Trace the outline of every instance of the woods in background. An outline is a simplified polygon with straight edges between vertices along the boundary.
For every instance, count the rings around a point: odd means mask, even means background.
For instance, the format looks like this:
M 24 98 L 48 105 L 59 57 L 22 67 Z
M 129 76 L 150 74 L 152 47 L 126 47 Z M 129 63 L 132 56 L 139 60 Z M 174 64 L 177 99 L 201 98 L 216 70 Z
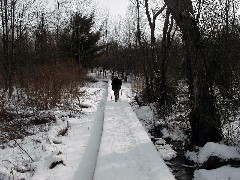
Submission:
M 84 83 L 85 76 L 89 68 L 99 67 L 134 75 L 141 80 L 141 87 L 139 93 L 145 103 L 154 103 L 159 117 L 163 119 L 174 111 L 179 104 L 177 88 L 184 83 L 188 90 L 184 105 L 185 111 L 190 113 L 186 115 L 191 127 L 192 144 L 203 145 L 209 141 L 220 141 L 223 137 L 221 129 L 237 111 L 239 107 L 240 59 L 240 22 L 238 12 L 240 3 L 236 0 L 213 1 L 209 0 L 202 1 L 180 0 L 130 0 L 126 18 L 120 18 L 113 23 L 107 12 L 100 17 L 92 1 L 82 1 L 77 4 L 71 5 L 76 2 L 57 1 L 55 8 L 52 12 L 48 12 L 40 1 L 6 0 L 0 0 L 0 17 L 1 21 L 0 30 L 0 74 L 1 96 L 10 98 L 17 93 L 20 100 L 27 97 L 26 102 L 30 102 L 43 109 L 57 104 L 65 92 L 75 93 L 78 85 Z
M 124 31 L 125 38 L 120 43 L 117 39 L 109 42 L 108 46 L 106 59 L 111 62 L 110 67 L 121 71 L 125 70 L 139 75 L 143 81 L 141 95 L 145 102 L 156 104 L 160 118 L 164 118 L 172 112 L 178 100 L 176 95 L 177 91 L 177 87 L 182 80 L 187 83 L 188 91 L 188 100 L 185 104 L 185 108 L 189 109 L 188 117 L 191 128 L 192 144 L 203 145 L 207 142 L 223 140 L 222 127 L 239 107 L 239 75 L 240 55 L 239 51 L 240 37 L 240 32 L 239 15 L 236 14 L 239 7 L 239 2 L 234 0 L 218 1 L 201 1 L 181 0 L 177 1 L 167 0 L 161 1 L 139 0 L 131 0 L 129 11 L 128 18 L 125 22 Z
M 38 106 L 45 101 L 53 105 L 60 101 L 63 91 L 77 89 L 79 85 L 84 83 L 88 68 L 92 68 L 96 59 L 97 54 L 99 54 L 102 48 L 98 44 L 100 37 L 100 29 L 94 29 L 94 15 L 93 11 L 84 11 L 84 13 L 78 10 L 69 12 L 66 8 L 66 4 L 58 2 L 55 6 L 55 11 L 50 13 L 46 11 L 40 1 L 29 1 L 27 2 L 19 0 L 1 0 L 0 15 L 1 20 L 0 33 L 1 40 L 0 43 L 0 83 L 2 98 L 5 94 L 10 99 L 14 95 L 20 91 L 22 96 L 18 95 L 20 100 L 25 97 L 26 93 L 29 101 L 39 97 L 36 101 L 42 102 L 35 102 Z M 92 5 L 89 2 L 81 3 L 80 9 L 84 8 L 84 4 Z M 48 104 L 41 108 L 50 108 Z

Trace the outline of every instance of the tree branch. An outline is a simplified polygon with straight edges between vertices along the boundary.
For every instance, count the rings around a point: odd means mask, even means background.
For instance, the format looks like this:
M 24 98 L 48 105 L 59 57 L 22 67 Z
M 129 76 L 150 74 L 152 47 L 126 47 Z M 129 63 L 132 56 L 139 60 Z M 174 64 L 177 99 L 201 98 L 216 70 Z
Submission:
M 149 10 L 148 1 L 149 0 L 145 0 L 145 8 L 147 17 L 149 24 L 149 25 L 152 29 L 153 24 L 150 14 Z
M 164 6 L 158 11 L 157 12 L 157 13 L 153 15 L 153 19 L 155 20 L 164 10 L 166 8 L 166 4 L 164 4 Z
M 27 151 L 21 147 L 19 143 L 18 144 L 16 140 L 14 140 L 14 141 L 22 151 L 26 153 L 33 163 L 34 161 Z

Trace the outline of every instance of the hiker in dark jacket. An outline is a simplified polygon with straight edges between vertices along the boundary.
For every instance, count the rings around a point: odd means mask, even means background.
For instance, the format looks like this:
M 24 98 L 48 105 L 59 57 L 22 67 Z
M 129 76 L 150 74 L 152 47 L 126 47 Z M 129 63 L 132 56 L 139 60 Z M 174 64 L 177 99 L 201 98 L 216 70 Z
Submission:
M 119 98 L 119 92 L 121 88 L 122 82 L 118 77 L 114 77 L 112 80 L 111 86 L 112 84 L 112 90 L 114 91 L 115 101 L 116 103 Z

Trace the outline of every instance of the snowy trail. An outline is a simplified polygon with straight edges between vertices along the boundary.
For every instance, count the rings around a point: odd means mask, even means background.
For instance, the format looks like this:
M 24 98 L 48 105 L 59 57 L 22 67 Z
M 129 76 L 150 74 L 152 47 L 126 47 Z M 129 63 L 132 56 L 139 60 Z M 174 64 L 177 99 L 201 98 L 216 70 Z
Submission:
M 93 178 L 94 173 L 96 165 L 100 144 L 102 133 L 104 117 L 104 111 L 108 93 L 108 91 L 106 90 L 103 95 L 103 97 L 101 101 L 95 114 L 94 123 L 92 128 L 91 131 L 89 140 L 86 146 L 84 156 L 83 156 L 75 175 L 74 176 L 73 180 L 77 180 L 81 179 L 86 180 L 92 180 Z
M 165 180 L 170 180 L 175 179 L 161 157 L 156 150 L 153 144 L 138 119 L 136 115 L 133 111 L 129 103 L 126 101 L 128 96 L 124 92 L 128 89 L 123 87 L 123 92 L 120 97 L 121 101 L 115 102 L 111 101 L 112 97 L 112 92 L 113 91 L 109 90 L 108 102 L 106 104 L 104 115 L 104 124 L 102 136 L 99 153 L 98 155 L 97 164 L 94 176 L 94 180 L 153 180 L 158 179 Z M 109 87 L 110 90 L 110 84 Z
M 165 152 L 157 151 L 129 103 L 133 97 L 130 83 L 123 83 L 120 95 L 120 102 L 113 102 L 114 97 L 111 88 L 111 81 L 107 84 L 108 79 L 103 79 L 80 89 L 85 93 L 81 98 L 81 104 L 79 104 L 79 98 L 72 102 L 76 105 L 76 110 L 81 110 L 82 113 L 75 113 L 69 110 L 52 110 L 51 114 L 55 115 L 57 121 L 43 129 L 37 125 L 33 130 L 38 132 L 31 136 L 27 136 L 22 139 L 15 140 L 20 144 L 21 148 L 16 145 L 14 141 L 10 141 L 0 147 L 0 180 L 18 180 L 22 179 L 41 180 L 112 180 L 173 180 L 174 177 L 160 156 L 169 156 L 172 152 Z M 217 155 L 226 159 L 239 157 L 239 153 L 236 148 L 213 143 L 208 143 L 197 153 L 188 152 L 191 159 L 200 164 L 204 162 L 212 155 Z M 195 179 L 221 179 L 226 180 L 230 179 L 239 180 L 239 168 L 225 166 L 220 168 L 211 170 L 200 169 L 195 171 L 194 176 Z M 63 136 L 59 136 L 59 132 L 66 128 L 68 126 L 68 133 Z M 140 118 L 148 112 L 141 110 L 137 113 Z M 79 105 L 84 105 L 88 108 L 80 108 Z M 33 158 L 30 161 L 29 157 Z M 52 167 L 55 163 L 57 165 Z
M 16 146 L 0 149 L 0 180 L 26 179 L 37 180 L 93 180 L 149 180 L 162 179 L 170 180 L 175 179 L 161 158 L 128 102 L 132 97 L 131 86 L 128 82 L 123 84 L 119 102 L 114 102 L 110 82 L 106 85 L 106 80 L 97 83 L 85 89 L 85 94 L 82 98 L 82 104 L 85 104 L 88 108 L 82 110 L 84 114 L 72 116 L 70 111 L 53 111 L 56 117 L 56 121 L 52 127 L 47 131 L 40 132 L 35 135 L 27 137 L 18 141 L 33 159 L 33 162 L 29 163 L 29 157 Z M 29 168 L 25 165 L 30 163 L 29 167 L 35 170 L 24 173 L 16 171 L 9 171 L 17 167 L 24 169 Z M 66 127 L 68 123 L 70 131 L 64 136 L 58 136 L 58 132 Z M 54 168 L 50 168 L 54 163 L 58 164 Z
M 104 111 L 108 93 L 107 88 L 107 84 L 105 84 L 102 89 L 94 88 L 89 91 L 90 94 L 96 94 L 91 96 L 91 101 L 87 100 L 87 104 L 92 105 L 91 110 L 86 109 L 85 111 L 90 112 L 89 115 L 83 116 L 80 118 L 68 118 L 69 123 L 71 128 L 67 136 L 60 137 L 59 142 L 61 139 L 61 144 L 57 144 L 55 148 L 64 153 L 61 155 L 56 155 L 56 153 L 49 152 L 51 159 L 47 158 L 43 158 L 39 163 L 37 170 L 31 180 L 67 180 L 65 179 L 73 180 L 92 180 L 94 174 L 100 143 L 102 132 L 104 116 Z M 51 170 L 48 168 L 52 161 L 56 160 L 63 160 L 65 165 L 59 165 Z M 95 103 L 99 101 L 99 104 Z

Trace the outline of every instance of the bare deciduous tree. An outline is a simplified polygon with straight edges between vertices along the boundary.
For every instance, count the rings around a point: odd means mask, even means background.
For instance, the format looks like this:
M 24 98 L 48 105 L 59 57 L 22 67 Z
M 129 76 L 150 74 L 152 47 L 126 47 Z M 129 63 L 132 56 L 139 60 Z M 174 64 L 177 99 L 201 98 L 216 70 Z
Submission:
M 199 145 L 203 145 L 207 142 L 212 141 L 220 141 L 222 138 L 220 117 L 214 104 L 215 97 L 209 92 L 208 75 L 206 61 L 203 50 L 202 39 L 199 28 L 198 23 L 194 16 L 193 8 L 191 0 L 182 0 L 178 1 L 172 0 L 165 0 L 168 9 L 172 15 L 180 29 L 183 35 L 183 40 L 185 44 L 187 61 L 188 67 L 187 66 L 190 98 L 191 107 L 191 111 L 189 119 L 190 121 L 192 132 L 192 141 Z

